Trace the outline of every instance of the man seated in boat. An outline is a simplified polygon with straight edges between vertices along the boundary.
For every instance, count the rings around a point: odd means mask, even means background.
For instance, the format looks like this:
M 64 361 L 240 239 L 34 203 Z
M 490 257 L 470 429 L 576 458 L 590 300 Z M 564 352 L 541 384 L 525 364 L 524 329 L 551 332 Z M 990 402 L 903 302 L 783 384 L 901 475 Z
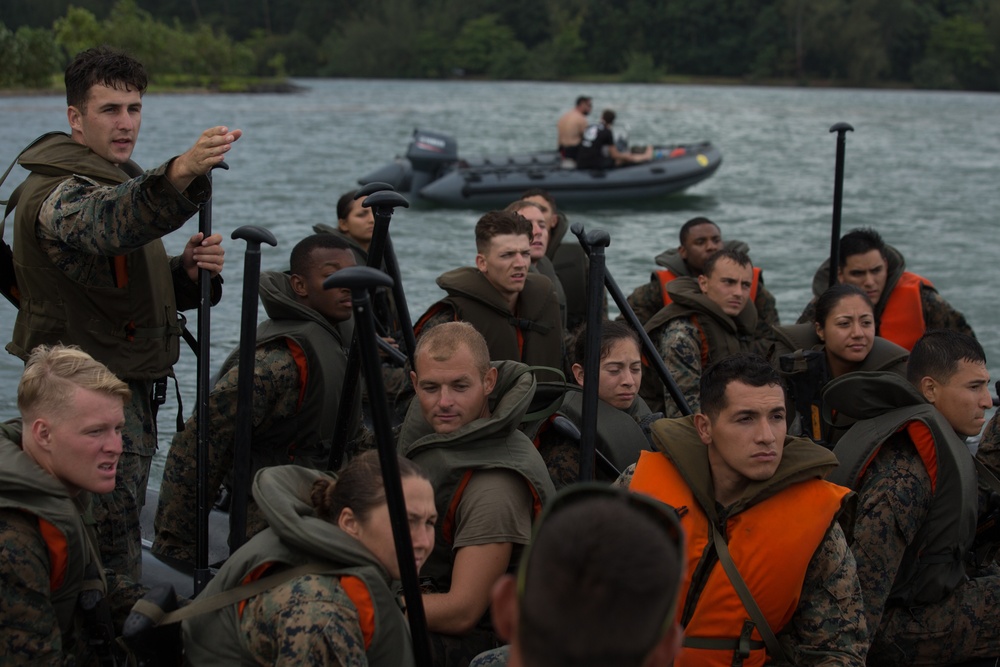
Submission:
M 248 412 L 252 414 L 251 459 L 252 473 L 263 467 L 288 463 L 323 469 L 327 466 L 346 365 L 350 334 L 344 330 L 353 314 L 349 289 L 323 289 L 323 281 L 338 270 L 355 265 L 355 258 L 347 242 L 330 233 L 307 236 L 292 249 L 289 272 L 264 272 L 260 279 L 261 300 L 269 317 L 258 329 L 253 371 L 254 379 L 253 403 Z M 154 524 L 155 534 L 152 551 L 155 555 L 193 564 L 195 555 L 197 486 L 196 480 L 197 434 L 195 413 L 173 440 L 167 455 Z M 226 362 L 208 400 L 209 436 L 207 440 L 209 467 L 207 488 L 216 491 L 232 468 L 236 426 L 239 367 L 235 352 Z M 248 538 L 265 527 L 256 505 L 248 498 L 247 524 Z M 360 403 L 356 402 L 350 434 L 354 440 L 361 436 Z
M 616 115 L 613 110 L 607 109 L 602 112 L 601 121 L 587 127 L 583 134 L 576 160 L 578 169 L 608 169 L 624 165 L 647 162 L 653 159 L 654 151 L 652 146 L 648 146 L 641 152 L 636 153 L 620 151 L 617 146 L 612 128 Z
M 749 298 L 752 282 L 753 266 L 747 254 L 734 250 L 720 250 L 706 261 L 703 274 L 696 278 L 682 277 L 670 282 L 667 288 L 672 301 L 643 325 L 690 407 L 696 413 L 700 407 L 699 385 L 703 370 L 716 361 L 734 353 L 753 351 L 756 346 L 755 334 L 757 317 L 756 310 Z M 653 412 L 662 412 L 668 417 L 681 417 L 681 412 L 664 384 L 654 372 L 643 373 L 641 394 Z
M 832 453 L 806 439 L 786 436 L 785 395 L 779 374 L 762 357 L 736 353 L 707 368 L 701 379 L 702 410 L 693 416 L 659 420 L 652 425 L 654 451 L 642 452 L 638 462 L 617 481 L 634 492 L 648 494 L 677 509 L 686 538 L 688 568 L 680 598 L 683 649 L 673 665 L 683 667 L 777 664 L 781 665 L 862 667 L 868 643 L 862 593 L 855 561 L 847 542 L 856 498 L 848 489 L 822 480 L 838 464 Z
M 996 517 L 983 516 L 987 497 L 1000 489 L 1000 482 L 971 455 L 965 439 L 979 434 L 992 403 L 985 352 L 972 336 L 949 330 L 928 331 L 910 350 L 906 379 L 887 373 L 852 373 L 831 382 L 824 392 L 824 415 L 831 421 L 849 420 L 853 425 L 833 449 L 841 465 L 828 478 L 857 490 L 859 501 L 852 548 L 857 562 L 871 642 L 869 664 L 889 667 L 958 665 L 974 659 L 993 661 L 1000 653 L 1000 572 L 989 547 L 995 547 L 996 531 L 980 545 L 980 527 L 987 528 Z
M 679 246 L 666 250 L 655 257 L 655 263 L 664 268 L 652 272 L 649 282 L 638 287 L 626 298 L 640 322 L 645 323 L 663 307 L 672 303 L 667 288 L 670 281 L 683 276 L 697 277 L 703 273 L 705 262 L 714 254 L 724 248 L 749 253 L 748 244 L 738 240 L 724 241 L 720 227 L 708 218 L 699 216 L 686 221 L 679 231 Z M 757 310 L 758 319 L 756 337 L 765 338 L 770 332 L 770 327 L 780 325 L 775 298 L 765 287 L 761 268 L 754 266 L 750 298 Z
M 557 122 L 558 142 L 559 151 L 564 158 L 571 159 L 576 159 L 580 144 L 588 123 L 586 118 L 592 109 L 591 97 L 581 96 L 576 99 L 575 107 L 564 113 Z
M 906 270 L 905 259 L 897 249 L 885 243 L 880 235 L 871 228 L 857 228 L 840 238 L 837 281 L 854 285 L 862 289 L 874 304 L 878 335 L 910 350 L 924 332 L 933 329 L 949 329 L 973 336 L 973 331 L 963 315 L 944 299 L 929 280 Z M 799 323 L 812 321 L 816 298 L 829 284 L 829 260 L 818 268 L 813 281 L 814 298 L 806 307 L 799 319 Z
M 413 330 L 418 337 L 442 322 L 467 321 L 486 338 L 491 361 L 511 360 L 523 362 L 533 366 L 563 367 L 563 332 L 557 294 L 551 281 L 542 274 L 529 272 L 531 257 L 532 224 L 519 215 L 504 211 L 492 211 L 482 216 L 475 227 L 477 253 L 474 267 L 461 267 L 442 274 L 436 282 L 449 295 L 433 305 L 418 320 Z
M 566 332 L 566 296 L 559 278 L 555 271 L 552 261 L 546 254 L 549 244 L 550 235 L 546 217 L 538 203 L 522 200 L 518 200 L 508 205 L 504 211 L 518 214 L 532 224 L 532 237 L 530 247 L 531 264 L 528 271 L 540 273 L 550 279 L 556 292 L 562 317 L 562 325 Z
M 575 237 L 571 236 L 564 242 L 570 225 L 565 215 L 558 211 L 555 199 L 549 192 L 541 188 L 530 188 L 521 194 L 520 199 L 532 202 L 539 206 L 545 216 L 549 231 L 549 238 L 546 255 L 552 262 L 566 296 L 567 317 L 565 330 L 572 331 L 586 321 L 587 285 L 589 266 L 589 258 Z
M 430 329 L 418 339 L 411 378 L 416 394 L 400 432 L 398 451 L 428 472 L 439 510 L 435 546 L 422 571 L 432 584 L 422 598 L 438 667 L 466 666 L 474 655 L 499 645 L 487 615 L 491 589 L 499 577 L 516 567 L 523 547 L 529 542 L 532 520 L 554 489 L 543 460 L 528 437 L 517 429 L 534 396 L 536 383 L 532 372 L 523 364 L 509 361 L 491 362 L 484 337 L 466 322 L 450 322 Z
M 145 592 L 142 587 L 103 569 L 91 515 L 92 494 L 108 494 L 114 489 L 117 468 L 123 450 L 124 406 L 131 398 L 130 388 L 104 365 L 76 347 L 40 345 L 31 352 L 17 390 L 17 404 L 22 419 L 0 425 L 0 654 L 3 665 L 64 665 L 125 664 L 114 641 L 130 608 Z M 85 613 L 81 598 L 85 593 L 97 604 L 92 615 Z M 110 615 L 101 620 L 101 610 Z

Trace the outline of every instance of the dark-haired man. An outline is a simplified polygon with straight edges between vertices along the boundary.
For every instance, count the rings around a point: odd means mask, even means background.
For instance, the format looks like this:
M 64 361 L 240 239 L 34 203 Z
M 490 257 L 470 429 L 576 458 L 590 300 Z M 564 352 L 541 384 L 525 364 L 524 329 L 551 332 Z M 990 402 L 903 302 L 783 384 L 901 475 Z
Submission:
M 211 195 L 207 173 L 220 162 L 243 132 L 219 126 L 206 130 L 188 151 L 145 173 L 130 159 L 139 134 L 147 77 L 142 65 L 119 50 L 102 47 L 80 52 L 65 71 L 70 135 L 54 132 L 37 139 L 17 160 L 32 174 L 15 190 L 14 263 L 21 302 L 8 351 L 24 359 L 37 344 L 77 344 L 130 384 L 131 398 L 125 408 L 124 448 L 114 492 L 98 496 L 95 508 L 103 561 L 108 567 L 137 579 L 141 569 L 139 513 L 143 504 L 150 465 L 157 441 L 155 416 L 169 376 L 178 357 L 181 328 L 176 311 L 199 305 L 198 272 L 203 269 L 217 277 L 223 266 L 222 235 L 191 235 L 180 257 L 167 258 L 160 238 L 180 228 Z M 214 285 L 213 301 L 221 297 L 221 284 Z
M 576 100 L 574 108 L 564 113 L 557 122 L 558 142 L 558 148 L 563 157 L 569 159 L 576 159 L 581 139 L 588 124 L 586 117 L 592 109 L 591 97 L 585 96 L 579 96 Z
M 588 126 L 584 132 L 577 154 L 577 167 L 581 169 L 607 169 L 628 164 L 636 164 L 653 160 L 653 146 L 648 146 L 640 153 L 620 151 L 616 144 L 612 128 L 616 115 L 613 110 L 607 109 L 602 112 L 600 123 Z
M 898 250 L 886 244 L 878 233 L 870 228 L 858 228 L 840 238 L 839 254 L 838 281 L 854 285 L 865 291 L 875 308 L 878 335 L 909 350 L 925 331 L 936 329 L 949 329 L 973 336 L 973 331 L 963 315 L 952 307 L 937 291 L 929 280 L 906 270 L 905 260 Z M 799 319 L 799 323 L 813 321 L 815 299 L 829 286 L 829 259 L 818 268 L 813 281 L 814 299 L 808 304 Z
M 321 469 L 327 466 L 347 360 L 345 350 L 350 341 L 351 298 L 349 289 L 323 290 L 323 280 L 340 269 L 355 265 L 355 258 L 346 240 L 324 233 L 306 237 L 291 250 L 290 273 L 266 272 L 260 278 L 260 298 L 270 319 L 258 327 L 254 366 L 251 455 L 252 472 L 267 466 L 292 463 Z M 156 533 L 152 552 L 183 562 L 195 563 L 196 517 L 191 509 L 196 506 L 196 415 L 191 416 L 185 429 L 175 436 L 167 456 L 154 525 Z M 218 489 L 233 462 L 239 370 L 235 351 L 224 365 L 220 376 L 209 397 L 209 469 L 207 489 Z M 248 505 L 248 535 L 253 535 L 264 527 L 255 505 Z M 360 431 L 360 405 L 356 405 L 352 433 L 355 439 Z
M 720 250 L 706 260 L 703 273 L 696 278 L 682 277 L 669 283 L 667 289 L 673 302 L 663 308 L 645 324 L 645 329 L 657 348 L 692 411 L 697 412 L 699 408 L 699 384 L 702 372 L 709 364 L 733 353 L 750 351 L 754 345 L 757 313 L 749 297 L 752 285 L 753 267 L 749 257 L 736 250 Z M 645 372 L 641 394 L 653 412 L 662 411 L 668 417 L 678 417 L 682 414 L 655 373 Z
M 519 568 L 523 575 L 522 585 L 513 574 L 504 575 L 492 589 L 492 617 L 499 632 L 511 645 L 478 656 L 469 667 L 521 666 L 554 667 L 571 664 L 577 667 L 668 667 L 680 649 L 682 633 L 677 622 L 677 600 L 685 568 L 681 531 L 675 510 L 659 502 L 618 489 L 574 486 L 556 495 L 537 524 L 531 545 Z
M 468 321 L 485 337 L 492 361 L 509 360 L 561 369 L 563 361 L 563 333 L 557 295 L 551 281 L 540 273 L 530 273 L 532 225 L 520 215 L 505 211 L 492 211 L 482 216 L 475 227 L 477 253 L 475 267 L 463 267 L 446 272 L 437 279 L 438 286 L 448 292 L 448 296 L 430 307 L 414 327 L 417 336 L 443 322 Z
M 531 522 L 545 500 L 555 493 L 544 462 L 529 438 L 517 429 L 534 396 L 536 379 L 524 365 L 512 361 L 490 362 L 486 340 L 467 322 L 446 322 L 429 330 L 418 339 L 411 379 L 416 393 L 399 435 L 399 453 L 421 465 L 433 484 L 439 513 L 434 550 L 422 569 L 433 590 L 424 593 L 423 602 L 435 653 L 435 666 L 466 666 L 473 656 L 498 644 L 487 614 L 491 589 L 498 578 L 517 564 L 522 547 L 530 540 Z
M 537 272 L 547 277 L 551 281 L 556 292 L 562 316 L 562 326 L 566 332 L 566 296 L 551 259 L 547 256 L 550 234 L 547 217 L 538 203 L 524 200 L 517 200 L 506 207 L 506 211 L 516 213 L 527 220 L 532 226 L 532 234 L 530 255 L 531 261 L 530 271 Z
M 729 249 L 749 253 L 749 245 L 739 240 L 724 241 L 719 226 L 708 218 L 698 216 L 688 220 L 682 226 L 679 233 L 679 247 L 668 249 L 656 256 L 655 262 L 663 268 L 652 272 L 649 282 L 638 287 L 626 298 L 640 322 L 646 322 L 663 307 L 672 301 L 666 286 L 674 279 L 685 276 L 697 277 L 702 274 L 706 262 L 710 256 L 722 249 Z M 775 299 L 765 286 L 761 269 L 754 266 L 750 296 L 758 315 L 756 337 L 765 338 L 769 335 L 771 326 L 780 325 Z
M 838 464 L 830 451 L 805 439 L 786 436 L 785 395 L 778 373 L 758 355 L 732 354 L 707 368 L 701 378 L 701 412 L 692 416 L 655 422 L 652 427 L 655 451 L 643 452 L 637 464 L 623 474 L 618 483 L 676 507 L 686 536 L 688 571 L 680 592 L 681 623 L 685 630 L 684 647 L 674 663 L 676 667 L 724 666 L 763 663 L 857 667 L 864 664 L 867 640 L 862 593 L 847 536 L 855 498 L 849 490 L 822 480 Z
M 949 329 L 924 333 L 911 350 L 905 380 L 893 374 L 851 373 L 829 383 L 823 394 L 825 416 L 856 421 L 833 449 L 841 464 L 828 478 L 857 490 L 859 502 L 853 549 L 857 562 L 871 639 L 870 665 L 944 666 L 1000 655 L 1000 571 L 995 564 L 978 563 L 972 551 L 982 500 L 978 487 L 997 489 L 1000 482 L 974 460 L 964 440 L 979 433 L 992 402 L 984 350 L 973 337 Z

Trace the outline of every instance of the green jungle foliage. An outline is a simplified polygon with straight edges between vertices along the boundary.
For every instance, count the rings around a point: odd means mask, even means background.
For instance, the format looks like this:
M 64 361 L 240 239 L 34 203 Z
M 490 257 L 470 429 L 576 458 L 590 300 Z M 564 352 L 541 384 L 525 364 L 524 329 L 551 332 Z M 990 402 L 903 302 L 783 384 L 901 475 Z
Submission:
M 587 78 L 635 82 L 715 78 L 732 81 L 864 86 L 909 85 L 928 88 L 1000 90 L 1000 0 L 366 0 L 73 0 L 5 0 L 0 33 L 0 87 L 48 87 L 75 52 L 102 42 L 126 48 L 146 64 L 153 80 L 180 84 L 220 86 L 225 77 L 339 76 L 347 77 L 533 79 L 558 80 Z

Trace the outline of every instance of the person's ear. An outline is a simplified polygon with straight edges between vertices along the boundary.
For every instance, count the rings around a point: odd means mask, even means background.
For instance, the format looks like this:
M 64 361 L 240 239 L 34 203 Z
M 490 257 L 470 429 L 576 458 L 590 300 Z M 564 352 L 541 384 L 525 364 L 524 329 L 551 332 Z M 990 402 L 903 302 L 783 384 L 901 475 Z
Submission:
M 572 366 L 572 372 L 575 379 L 578 385 L 583 386 L 584 376 L 584 370 L 582 365 L 578 363 L 574 363 Z
M 708 416 L 702 413 L 698 413 L 694 415 L 694 425 L 699 437 L 703 444 L 708 445 L 712 443 L 712 430 L 711 421 Z
M 308 289 L 304 278 L 297 274 L 292 274 L 290 277 L 291 288 L 297 297 L 304 298 L 308 296 Z
M 709 278 L 704 274 L 702 274 L 697 277 L 699 288 L 702 293 L 707 293 L 707 287 Z
M 35 443 L 45 452 L 51 454 L 53 450 L 52 428 L 48 420 L 41 418 L 37 418 L 30 424 L 30 432 Z
M 491 366 L 484 377 L 484 387 L 486 396 L 491 395 L 495 387 L 498 375 L 498 372 L 496 367 Z
M 509 643 L 513 642 L 516 637 L 519 619 L 519 604 L 517 596 L 517 584 L 516 577 L 511 574 L 505 574 L 498 579 L 492 589 L 492 595 L 491 614 L 495 631 L 501 639 Z
M 478 270 L 482 273 L 486 273 L 487 269 L 487 264 L 485 256 L 481 253 L 477 253 L 475 260 L 476 266 Z
M 938 391 L 938 383 L 931 377 L 925 376 L 918 382 L 918 389 L 928 403 L 934 404 L 936 400 Z
M 823 331 L 823 328 L 819 322 L 814 323 L 815 331 L 817 335 L 821 342 L 825 342 L 825 335 Z
M 82 121 L 83 113 L 77 106 L 69 106 L 67 109 L 67 119 L 71 129 L 78 132 L 82 131 Z
M 337 526 L 344 532 L 353 537 L 357 538 L 360 531 L 360 526 L 357 517 L 351 508 L 344 507 L 337 519 Z

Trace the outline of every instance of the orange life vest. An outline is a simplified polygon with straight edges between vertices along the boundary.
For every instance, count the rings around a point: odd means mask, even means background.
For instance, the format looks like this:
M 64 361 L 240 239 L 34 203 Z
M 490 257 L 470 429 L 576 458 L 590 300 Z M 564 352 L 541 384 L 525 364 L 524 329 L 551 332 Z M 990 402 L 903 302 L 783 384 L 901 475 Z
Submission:
M 918 275 L 904 271 L 889 296 L 880 317 L 878 335 L 891 341 L 910 351 L 926 329 L 921 296 L 921 286 L 933 288 L 933 284 L 928 280 Z
M 679 276 L 669 269 L 661 269 L 652 273 L 660 283 L 661 290 L 660 290 L 664 306 L 668 305 L 672 303 L 672 299 L 669 295 L 666 288 L 668 283 L 679 277 Z M 750 295 L 750 301 L 755 301 L 757 295 L 761 272 L 760 267 L 754 267 Z
M 839 512 L 848 489 L 817 479 L 793 484 L 726 520 L 725 534 L 733 560 L 773 632 L 777 634 L 789 621 L 797 609 L 808 565 Z M 740 663 L 746 667 L 764 665 L 767 656 L 762 637 L 755 627 L 746 638 L 750 617 L 723 568 L 716 561 L 704 575 L 699 569 L 712 533 L 708 520 L 687 483 L 673 463 L 661 452 L 642 452 L 629 489 L 652 496 L 676 508 L 686 534 L 687 574 L 680 591 L 686 645 L 674 662 L 675 667 L 729 666 Z M 741 636 L 749 641 L 749 654 L 737 661 Z M 718 641 L 719 648 L 697 648 L 692 646 L 705 639 Z M 700 573 L 699 590 L 691 590 L 692 576 Z

